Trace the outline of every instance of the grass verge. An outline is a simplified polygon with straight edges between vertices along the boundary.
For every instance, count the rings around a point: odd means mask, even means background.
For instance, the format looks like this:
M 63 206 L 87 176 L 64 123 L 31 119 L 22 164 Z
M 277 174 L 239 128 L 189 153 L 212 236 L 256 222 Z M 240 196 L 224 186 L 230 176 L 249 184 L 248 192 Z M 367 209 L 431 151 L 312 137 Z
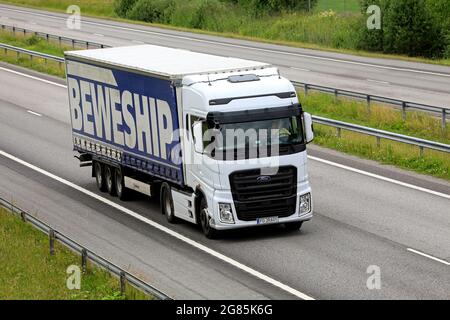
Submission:
M 151 23 L 121 18 L 118 17 L 114 10 L 114 0 L 0 0 L 0 3 L 11 4 L 26 7 L 61 12 L 65 12 L 70 5 L 78 5 L 83 16 L 88 16 L 143 25 L 148 25 L 175 30 L 222 36 L 247 40 L 278 44 L 295 47 L 334 52 L 376 58 L 391 59 L 450 66 L 450 59 L 444 59 L 436 60 L 418 57 L 409 57 L 405 55 L 387 54 L 359 50 L 355 49 L 355 23 L 355 19 L 360 19 L 359 14 L 355 8 L 355 0 L 348 0 L 346 5 L 338 5 L 331 1 L 320 2 L 313 15 L 308 15 L 300 13 L 285 13 L 280 16 L 269 16 L 258 19 L 253 18 L 249 19 L 227 12 L 225 20 L 219 17 L 213 19 L 213 23 L 205 28 L 193 28 L 189 24 L 188 10 L 181 10 L 179 17 L 174 23 L 170 24 Z M 320 12 L 321 8 L 325 9 L 334 8 L 339 14 L 326 17 Z
M 310 91 L 305 98 L 304 91 L 299 91 L 299 98 L 306 111 L 312 114 L 332 119 L 361 125 L 373 128 L 440 142 L 450 144 L 450 125 L 449 123 L 443 131 L 441 127 L 441 118 L 430 113 L 415 111 L 407 111 L 405 122 L 403 119 L 401 110 L 385 105 L 372 103 L 369 111 L 365 102 L 347 98 L 340 98 L 336 99 L 333 95 L 324 93 L 312 92 Z
M 0 31 L 0 42 L 6 44 L 30 50 L 48 54 L 56 56 L 63 57 L 64 50 L 74 50 L 69 47 L 61 47 L 57 44 L 49 43 L 45 40 L 35 36 L 30 36 L 14 35 L 7 31 Z M 43 59 L 34 57 L 30 60 L 30 56 L 23 54 L 18 55 L 12 51 L 6 51 L 0 48 L 0 61 L 14 64 L 41 72 L 60 77 L 65 77 L 65 69 L 64 64 L 48 60 L 47 62 Z
M 394 165 L 401 168 L 432 176 L 450 181 L 450 158 L 448 154 L 431 150 L 425 150 L 423 156 L 421 156 L 417 147 L 412 146 L 387 140 L 382 140 L 380 146 L 377 145 L 376 138 L 342 130 L 340 139 L 336 135 L 336 130 L 330 127 L 315 124 L 315 137 L 314 144 L 318 145 L 371 160 L 374 160 L 384 164 Z
M 54 255 L 49 255 L 49 240 L 44 234 L 29 224 L 24 223 L 16 216 L 0 208 L 0 299 L 43 300 L 136 300 L 149 299 L 145 294 L 129 286 L 123 296 L 120 292 L 118 279 L 95 266 L 90 265 L 86 273 L 81 275 L 81 290 L 68 290 L 66 283 L 69 275 L 65 272 L 70 265 L 79 265 L 81 258 L 67 248 L 56 242 Z

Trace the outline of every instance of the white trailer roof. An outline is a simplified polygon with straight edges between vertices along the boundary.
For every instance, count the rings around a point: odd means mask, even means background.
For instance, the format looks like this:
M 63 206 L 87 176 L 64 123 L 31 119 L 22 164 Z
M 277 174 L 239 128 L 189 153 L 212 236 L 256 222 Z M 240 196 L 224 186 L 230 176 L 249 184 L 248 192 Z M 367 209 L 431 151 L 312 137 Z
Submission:
M 187 75 L 258 69 L 270 67 L 270 64 L 254 61 L 235 58 L 225 57 L 193 52 L 186 50 L 170 48 L 152 45 L 139 45 L 135 46 L 131 46 L 74 51 L 65 52 L 67 58 L 71 58 L 98 62 L 104 64 L 127 68 L 151 73 L 165 78 L 176 79 L 180 79 Z

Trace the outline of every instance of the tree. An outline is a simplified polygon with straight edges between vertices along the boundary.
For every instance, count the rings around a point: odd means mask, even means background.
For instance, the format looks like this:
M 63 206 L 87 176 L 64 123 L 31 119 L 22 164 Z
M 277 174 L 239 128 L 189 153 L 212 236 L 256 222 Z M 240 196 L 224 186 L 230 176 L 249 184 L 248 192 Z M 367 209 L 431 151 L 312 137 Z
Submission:
M 426 8 L 424 0 L 395 0 L 390 3 L 384 22 L 383 50 L 388 53 L 395 53 L 406 54 L 412 56 L 419 56 L 434 57 L 439 56 L 442 52 L 442 35 L 436 22 Z

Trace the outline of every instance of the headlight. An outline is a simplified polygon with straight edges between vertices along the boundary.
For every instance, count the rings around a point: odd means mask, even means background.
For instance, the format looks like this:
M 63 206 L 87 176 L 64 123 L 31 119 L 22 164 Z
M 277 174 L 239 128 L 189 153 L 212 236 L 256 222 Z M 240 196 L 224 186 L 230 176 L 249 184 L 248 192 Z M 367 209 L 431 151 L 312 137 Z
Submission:
M 234 224 L 234 220 L 233 215 L 232 208 L 230 203 L 219 203 L 219 218 L 221 222 L 226 223 Z
M 310 212 L 311 210 L 311 194 L 309 193 L 302 195 L 299 198 L 299 215 L 302 215 Z

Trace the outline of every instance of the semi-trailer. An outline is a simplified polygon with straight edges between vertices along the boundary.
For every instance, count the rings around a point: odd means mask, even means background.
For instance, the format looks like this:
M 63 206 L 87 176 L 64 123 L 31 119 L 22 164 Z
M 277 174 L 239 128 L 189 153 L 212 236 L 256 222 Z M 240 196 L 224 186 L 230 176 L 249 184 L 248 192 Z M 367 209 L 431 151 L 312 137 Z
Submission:
M 92 175 L 101 191 L 126 199 L 132 190 L 160 199 L 161 209 L 171 224 L 179 219 L 199 224 L 207 237 L 213 238 L 222 230 L 271 224 L 284 224 L 288 230 L 299 230 L 303 222 L 311 219 L 313 214 L 311 190 L 308 178 L 306 146 L 314 137 L 311 116 L 303 111 L 292 82 L 281 76 L 276 67 L 266 63 L 200 53 L 151 45 L 132 46 L 65 52 L 67 82 L 74 150 L 81 166 L 92 166 Z

